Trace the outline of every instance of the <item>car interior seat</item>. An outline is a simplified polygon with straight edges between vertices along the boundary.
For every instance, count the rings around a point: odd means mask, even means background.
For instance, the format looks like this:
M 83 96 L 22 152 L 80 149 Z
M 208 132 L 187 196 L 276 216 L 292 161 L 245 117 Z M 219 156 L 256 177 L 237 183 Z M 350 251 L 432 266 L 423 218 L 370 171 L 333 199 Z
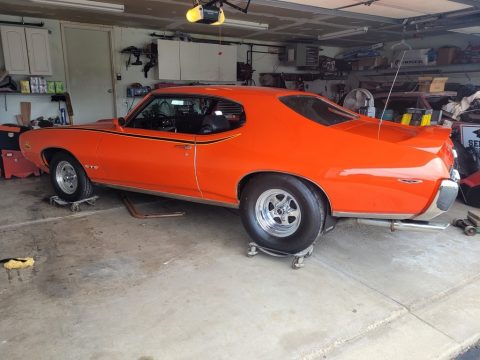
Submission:
M 203 120 L 201 130 L 200 128 L 199 134 L 209 134 L 223 132 L 231 129 L 231 125 L 227 118 L 223 115 L 206 115 Z

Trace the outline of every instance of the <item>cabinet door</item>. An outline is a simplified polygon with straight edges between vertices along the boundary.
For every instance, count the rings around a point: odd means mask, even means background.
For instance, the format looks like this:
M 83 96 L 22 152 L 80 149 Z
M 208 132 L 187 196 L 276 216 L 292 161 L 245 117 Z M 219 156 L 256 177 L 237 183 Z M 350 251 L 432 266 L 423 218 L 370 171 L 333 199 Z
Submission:
M 30 68 L 30 73 L 33 75 L 52 75 L 52 69 L 50 51 L 48 30 L 43 29 L 25 28 L 26 41 L 27 41 L 28 56 Z
M 0 28 L 5 63 L 5 69 L 11 74 L 19 74 L 26 75 L 30 74 L 25 33 L 24 27 L 2 26 Z
M 180 80 L 180 42 L 176 41 L 164 40 L 159 39 L 157 45 L 158 43 L 158 62 L 159 80 Z
M 180 42 L 180 49 L 181 79 L 186 80 L 211 81 L 236 81 L 236 65 L 237 59 L 236 46 L 186 42 Z

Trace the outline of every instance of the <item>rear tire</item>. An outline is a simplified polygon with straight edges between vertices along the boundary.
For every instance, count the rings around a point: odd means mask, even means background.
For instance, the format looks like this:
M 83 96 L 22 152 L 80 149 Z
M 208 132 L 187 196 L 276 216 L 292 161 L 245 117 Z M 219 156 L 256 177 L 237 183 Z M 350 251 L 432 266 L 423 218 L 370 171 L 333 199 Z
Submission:
M 260 246 L 280 254 L 294 254 L 306 249 L 313 244 L 322 231 L 325 217 L 325 203 L 318 191 L 311 185 L 295 177 L 281 174 L 262 174 L 254 177 L 247 183 L 241 195 L 240 207 L 242 221 L 250 237 Z
M 49 165 L 50 171 L 50 177 L 52 185 L 57 195 L 63 200 L 70 202 L 78 201 L 93 196 L 93 186 L 82 166 L 73 156 L 65 152 L 57 152 L 52 158 Z

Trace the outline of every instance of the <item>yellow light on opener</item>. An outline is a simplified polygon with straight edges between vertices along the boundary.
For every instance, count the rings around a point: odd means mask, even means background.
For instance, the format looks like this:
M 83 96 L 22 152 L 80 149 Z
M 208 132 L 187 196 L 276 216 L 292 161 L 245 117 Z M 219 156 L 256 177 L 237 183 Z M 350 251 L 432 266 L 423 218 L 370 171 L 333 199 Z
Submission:
M 187 11 L 186 16 L 186 17 L 188 21 L 193 23 L 198 21 L 202 19 L 203 17 L 203 9 L 201 5 L 199 5 L 197 6 L 192 8 Z
M 211 24 L 212 25 L 219 25 L 223 24 L 225 20 L 225 16 L 224 13 L 223 8 L 220 8 L 219 16 L 218 21 Z

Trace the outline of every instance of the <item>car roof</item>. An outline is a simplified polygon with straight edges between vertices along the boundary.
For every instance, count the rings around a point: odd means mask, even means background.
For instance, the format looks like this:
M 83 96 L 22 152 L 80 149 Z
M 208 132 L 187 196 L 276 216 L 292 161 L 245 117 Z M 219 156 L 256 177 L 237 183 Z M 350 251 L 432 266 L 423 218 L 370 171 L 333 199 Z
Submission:
M 265 87 L 251 86 L 239 86 L 204 85 L 200 86 L 180 86 L 170 87 L 154 90 L 152 94 L 159 94 L 178 93 L 206 95 L 227 97 L 228 98 L 234 98 L 237 96 L 253 95 L 258 96 L 276 97 L 290 95 L 306 95 L 309 93 L 286 89 Z

